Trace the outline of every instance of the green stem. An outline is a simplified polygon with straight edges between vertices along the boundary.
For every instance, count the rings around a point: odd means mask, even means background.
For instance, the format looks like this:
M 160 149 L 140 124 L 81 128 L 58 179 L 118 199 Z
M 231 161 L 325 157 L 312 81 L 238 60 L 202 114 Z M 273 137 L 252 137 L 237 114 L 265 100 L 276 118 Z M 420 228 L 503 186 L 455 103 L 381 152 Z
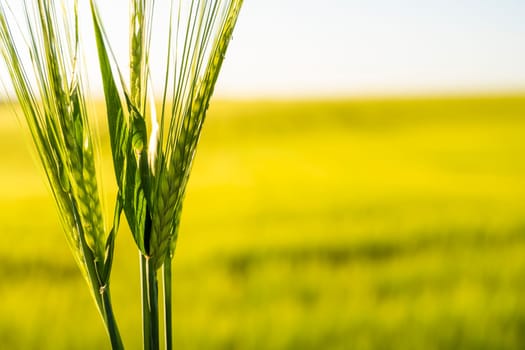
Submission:
M 148 292 L 147 283 L 148 279 L 146 271 L 147 269 L 147 261 L 144 255 L 140 254 L 140 260 L 141 282 L 142 308 L 143 337 L 143 350 L 151 350 L 150 337 L 151 339 L 151 322 L 150 320 L 151 316 L 149 310 L 148 303 Z
M 124 349 L 112 307 L 109 291 L 109 273 L 111 269 L 111 258 L 108 265 L 98 264 L 96 259 L 86 241 L 84 232 L 82 226 L 78 225 L 77 227 L 79 234 L 81 252 L 83 256 L 86 270 L 90 283 L 91 288 L 98 308 L 102 316 L 112 344 L 112 349 L 117 350 Z M 69 195 L 72 204 L 71 208 L 76 222 L 80 222 L 77 203 L 70 193 Z M 112 256 L 114 246 L 112 241 L 110 249 L 110 256 Z M 101 278 L 102 274 L 104 278 L 103 282 Z
M 148 258 L 141 254 L 141 270 L 142 308 L 143 330 L 143 342 L 144 350 L 160 350 L 159 333 L 159 323 L 158 300 L 158 288 L 157 273 L 151 260 Z
M 152 331 L 151 335 L 152 349 L 155 350 L 160 349 L 159 336 L 159 322 L 158 299 L 158 287 L 157 272 L 151 260 L 148 260 L 149 290 L 149 296 L 151 315 L 151 325 Z
M 102 308 L 104 320 L 111 342 L 112 348 L 114 350 L 123 350 L 124 348 L 113 311 L 109 288 L 109 284 L 105 288 L 101 289 L 100 293 L 102 297 Z
M 173 340 L 172 333 L 173 329 L 172 318 L 172 273 L 171 266 L 172 260 L 168 255 L 164 263 L 163 272 L 163 283 L 164 291 L 163 295 L 164 301 L 165 339 L 165 350 L 173 350 Z

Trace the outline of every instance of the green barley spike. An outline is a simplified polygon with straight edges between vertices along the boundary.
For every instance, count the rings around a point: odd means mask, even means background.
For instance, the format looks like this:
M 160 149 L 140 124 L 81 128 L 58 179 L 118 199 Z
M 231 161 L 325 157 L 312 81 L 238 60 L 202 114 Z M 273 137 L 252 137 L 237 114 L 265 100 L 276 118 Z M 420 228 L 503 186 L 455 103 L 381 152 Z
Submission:
M 39 157 L 45 171 L 72 252 L 90 288 L 91 293 L 101 314 L 114 349 L 119 349 L 123 347 L 112 310 L 109 292 L 109 281 L 114 245 L 115 225 L 109 233 L 105 228 L 95 157 L 96 153 L 84 98 L 85 92 L 81 73 L 78 69 L 79 46 L 77 1 L 58 0 L 51 2 L 43 0 L 24 0 L 20 2 L 23 12 L 14 12 L 8 0 L 0 0 L 0 54 L 5 64 Z

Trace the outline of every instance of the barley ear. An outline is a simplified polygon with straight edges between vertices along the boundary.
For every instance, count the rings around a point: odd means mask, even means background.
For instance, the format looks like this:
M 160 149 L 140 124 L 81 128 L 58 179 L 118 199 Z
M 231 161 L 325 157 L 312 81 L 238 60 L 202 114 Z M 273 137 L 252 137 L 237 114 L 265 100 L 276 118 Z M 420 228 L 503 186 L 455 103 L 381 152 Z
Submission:
M 185 193 L 202 128 L 213 92 L 242 4 L 242 0 L 228 2 L 222 9 L 217 1 L 207 9 L 204 4 L 201 12 L 205 14 L 202 18 L 193 19 L 198 29 L 193 37 L 186 38 L 185 47 L 193 43 L 198 39 L 202 40 L 201 47 L 187 53 L 190 69 L 183 65 L 180 66 L 180 71 L 172 77 L 175 91 L 177 87 L 185 87 L 186 91 L 179 92 L 174 95 L 173 106 L 181 106 L 171 110 L 169 129 L 165 149 L 161 163 L 164 167 L 158 172 L 154 196 L 157 200 L 153 205 L 151 246 L 152 256 L 157 267 L 161 267 L 166 257 L 173 257 L 177 241 L 183 202 Z M 188 79 L 187 84 L 181 83 L 181 79 Z M 188 18 L 188 23 L 192 23 L 192 19 Z
M 0 0 L 0 52 L 9 73 L 10 79 L 29 129 L 39 158 L 46 174 L 51 191 L 56 201 L 59 213 L 68 242 L 102 317 L 114 348 L 121 349 L 122 345 L 112 310 L 109 294 L 109 282 L 114 246 L 114 237 L 119 221 L 114 221 L 113 229 L 108 233 L 105 228 L 99 184 L 97 178 L 96 149 L 84 98 L 85 90 L 78 62 L 81 58 L 79 53 L 78 12 L 77 1 L 58 1 L 49 3 L 43 0 L 22 0 L 22 13 L 16 13 L 10 8 L 7 0 Z

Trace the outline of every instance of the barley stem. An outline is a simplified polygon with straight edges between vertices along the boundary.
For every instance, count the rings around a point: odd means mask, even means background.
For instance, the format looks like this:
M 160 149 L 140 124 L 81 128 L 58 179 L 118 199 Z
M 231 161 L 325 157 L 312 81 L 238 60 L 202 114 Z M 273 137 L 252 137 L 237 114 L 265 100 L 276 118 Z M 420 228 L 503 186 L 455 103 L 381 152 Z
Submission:
M 164 309 L 164 317 L 165 339 L 165 350 L 173 350 L 173 339 L 172 332 L 173 330 L 172 313 L 172 260 L 170 256 L 167 256 L 164 263 L 163 268 L 163 285 L 164 291 L 163 295 Z
M 112 306 L 109 285 L 107 285 L 99 290 L 102 297 L 102 307 L 104 320 L 110 339 L 113 350 L 123 350 L 124 348 L 114 314 Z
M 160 349 L 159 334 L 158 292 L 158 285 L 157 272 L 151 259 L 141 254 L 140 255 L 141 277 L 142 303 L 143 337 L 143 350 L 156 350 Z

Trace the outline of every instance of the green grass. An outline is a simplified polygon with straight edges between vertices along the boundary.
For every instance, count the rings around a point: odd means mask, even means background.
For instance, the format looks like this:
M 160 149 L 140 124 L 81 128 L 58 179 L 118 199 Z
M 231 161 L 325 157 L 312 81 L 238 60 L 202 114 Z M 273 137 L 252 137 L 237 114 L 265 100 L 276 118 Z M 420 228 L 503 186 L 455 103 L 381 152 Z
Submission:
M 179 349 L 518 349 L 525 343 L 525 151 L 525 97 L 296 102 L 224 102 L 212 103 L 188 188 L 174 268 L 174 339 Z M 29 144 L 22 128 L 8 115 L 8 106 L 0 106 L 0 116 L 0 291 L 0 343 L 4 348 L 91 349 L 108 346 L 104 329 L 65 242 L 52 199 L 45 187 L 43 178 L 29 152 Z M 126 345 L 133 350 L 141 347 L 138 259 L 130 233 L 123 229 L 119 234 L 112 286 L 115 311 Z M 104 154 L 108 182 L 112 180 L 110 154 Z

